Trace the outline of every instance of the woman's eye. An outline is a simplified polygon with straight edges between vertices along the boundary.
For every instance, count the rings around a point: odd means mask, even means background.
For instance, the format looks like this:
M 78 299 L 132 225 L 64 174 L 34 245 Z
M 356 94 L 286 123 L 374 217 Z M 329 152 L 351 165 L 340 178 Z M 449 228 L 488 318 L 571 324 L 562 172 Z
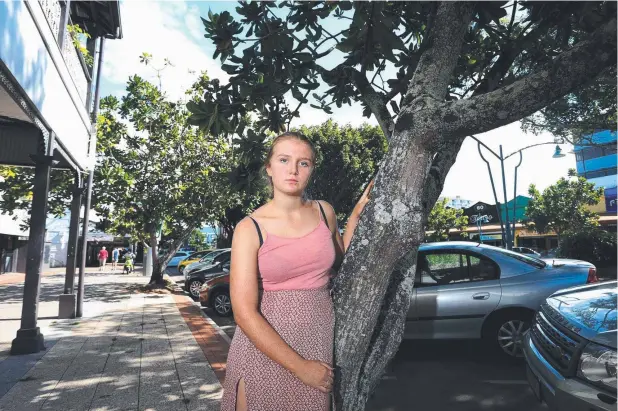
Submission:
M 304 167 L 309 167 L 309 163 L 307 162 L 301 162 L 301 165 Z
M 288 161 L 286 160 L 288 159 L 282 158 L 281 157 L 280 162 L 284 163 Z

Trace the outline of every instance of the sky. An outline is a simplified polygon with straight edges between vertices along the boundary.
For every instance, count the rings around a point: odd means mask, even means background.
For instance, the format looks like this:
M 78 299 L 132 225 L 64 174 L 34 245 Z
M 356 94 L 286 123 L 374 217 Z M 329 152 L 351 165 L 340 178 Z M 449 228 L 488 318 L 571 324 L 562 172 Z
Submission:
M 204 38 L 204 31 L 200 16 L 206 17 L 209 9 L 216 13 L 225 10 L 232 12 L 238 3 L 223 1 L 211 2 L 126 0 L 121 3 L 121 17 L 124 37 L 120 40 L 107 40 L 105 48 L 101 95 L 123 96 L 128 77 L 137 74 L 151 81 L 156 81 L 155 71 L 139 62 L 139 57 L 144 51 L 154 56 L 153 67 L 160 68 L 165 57 L 175 66 L 166 68 L 162 73 L 162 87 L 171 98 L 179 98 L 201 71 L 207 71 L 210 78 L 217 78 L 225 84 L 230 77 L 220 69 L 220 61 L 212 59 L 214 48 L 210 40 Z M 459 195 L 462 199 L 495 203 L 486 165 L 479 156 L 476 142 L 467 138 L 446 180 L 442 195 L 451 199 Z M 575 155 L 567 153 L 573 148 L 566 145 L 561 146 L 566 156 L 558 159 L 552 159 L 556 145 L 549 144 L 528 149 L 523 152 L 523 161 L 518 170 L 517 195 L 526 195 L 530 184 L 534 183 L 541 190 L 567 175 L 568 168 L 575 168 Z M 505 155 L 533 144 L 553 141 L 553 136 L 549 134 L 533 135 L 522 132 L 519 123 L 511 124 L 476 136 L 497 153 L 501 144 Z M 375 118 L 365 118 L 359 105 L 333 107 L 333 114 L 329 115 L 307 106 L 300 109 L 300 118 L 292 122 L 292 126 L 320 124 L 330 117 L 342 124 L 360 125 L 364 122 L 377 125 Z M 513 197 L 514 169 L 520 158 L 516 155 L 505 161 L 505 173 L 508 200 Z M 499 161 L 487 153 L 486 157 L 491 163 L 499 201 L 504 202 Z

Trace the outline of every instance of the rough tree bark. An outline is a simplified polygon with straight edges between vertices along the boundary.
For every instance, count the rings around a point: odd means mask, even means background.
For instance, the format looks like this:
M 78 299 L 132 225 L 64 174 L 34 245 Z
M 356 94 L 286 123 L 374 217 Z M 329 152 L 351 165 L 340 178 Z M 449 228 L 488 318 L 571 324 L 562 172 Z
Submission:
M 336 279 L 334 300 L 336 317 L 335 354 L 336 374 L 335 400 L 338 410 L 349 411 L 362 410 L 390 360 L 396 352 L 402 339 L 414 278 L 417 250 L 423 239 L 427 218 L 442 189 L 446 177 L 466 135 L 490 130 L 520 119 L 531 114 L 599 74 L 606 66 L 616 62 L 616 20 L 600 28 L 592 37 L 557 57 L 550 67 L 507 86 L 495 89 L 509 65 L 499 64 L 490 72 L 491 78 L 471 99 L 446 102 L 445 97 L 473 10 L 473 3 L 443 2 L 438 7 L 425 51 L 421 56 L 402 103 L 399 119 L 393 126 L 384 115 L 385 111 L 375 93 L 367 95 L 368 103 L 386 135 L 390 137 L 389 151 L 377 175 L 371 202 L 366 206 L 343 264 Z M 362 78 L 356 81 L 362 94 Z M 512 61 L 513 57 L 509 55 L 504 58 Z

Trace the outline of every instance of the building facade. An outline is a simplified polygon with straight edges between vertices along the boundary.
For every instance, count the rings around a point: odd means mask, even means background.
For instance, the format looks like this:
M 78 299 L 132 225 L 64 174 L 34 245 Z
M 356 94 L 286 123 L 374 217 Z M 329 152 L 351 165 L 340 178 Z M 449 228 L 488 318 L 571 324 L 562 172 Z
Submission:
M 616 131 L 604 130 L 582 138 L 582 144 L 574 147 L 576 159 L 576 168 L 578 175 L 582 176 L 598 187 L 609 188 L 616 188 L 617 184 L 617 136 Z
M 96 132 L 94 124 L 98 110 L 99 88 L 105 41 L 122 38 L 119 1 L 106 2 L 41 0 L 37 1 L 0 1 L 0 165 L 27 167 L 34 169 L 30 223 L 26 251 L 24 294 L 20 329 L 11 347 L 11 354 L 33 353 L 44 349 L 44 339 L 37 325 L 37 309 L 39 298 L 41 269 L 46 258 L 47 217 L 47 203 L 50 187 L 50 174 L 52 169 L 65 169 L 75 176 L 68 236 L 50 236 L 50 244 L 54 243 L 54 259 L 60 259 L 60 253 L 66 253 L 65 261 L 67 265 L 64 293 L 59 300 L 61 318 L 81 316 L 80 298 L 75 295 L 75 271 L 79 230 L 79 214 L 84 202 L 84 227 L 88 226 L 89 207 L 96 148 Z M 19 246 L 12 235 L 11 241 L 4 241 L 3 250 Z M 80 270 L 80 285 L 76 293 L 83 296 L 82 270 Z M 48 262 L 53 250 L 50 245 Z M 87 33 L 89 37 L 77 33 Z

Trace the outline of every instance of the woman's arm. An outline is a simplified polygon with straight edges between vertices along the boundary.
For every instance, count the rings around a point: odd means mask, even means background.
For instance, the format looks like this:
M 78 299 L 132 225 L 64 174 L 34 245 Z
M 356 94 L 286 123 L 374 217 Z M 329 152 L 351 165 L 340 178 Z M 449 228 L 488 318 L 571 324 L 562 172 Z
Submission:
M 306 384 L 319 389 L 324 392 L 329 392 L 332 382 L 332 373 L 328 364 L 320 363 L 306 360 L 287 344 L 258 311 L 258 303 L 259 299 L 257 257 L 260 245 L 254 224 L 247 218 L 238 224 L 233 235 L 230 274 L 230 291 L 235 321 L 252 343 L 269 358 L 288 370 Z
M 351 242 L 353 235 L 359 220 L 362 212 L 369 200 L 369 195 L 374 183 L 373 179 L 368 185 L 363 193 L 363 194 L 355 206 L 348 220 L 344 234 L 343 239 L 344 251 L 347 251 Z

